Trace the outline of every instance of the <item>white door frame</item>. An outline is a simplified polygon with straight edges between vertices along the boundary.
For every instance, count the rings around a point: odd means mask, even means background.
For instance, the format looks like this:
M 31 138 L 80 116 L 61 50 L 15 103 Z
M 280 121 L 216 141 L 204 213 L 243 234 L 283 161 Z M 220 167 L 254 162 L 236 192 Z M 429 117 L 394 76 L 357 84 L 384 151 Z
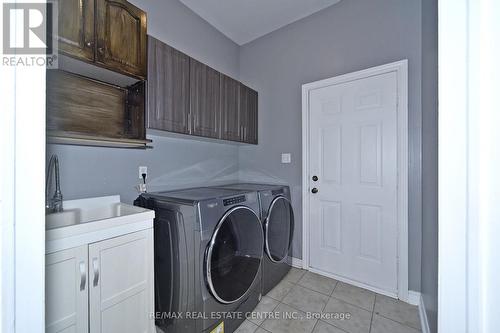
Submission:
M 404 301 L 408 301 L 408 60 L 403 60 L 355 72 L 302 85 L 302 238 L 302 262 L 303 268 L 309 270 L 309 218 L 310 214 L 309 197 L 310 183 L 309 157 L 309 119 L 310 115 L 309 106 L 309 92 L 314 89 L 347 82 L 382 74 L 393 72 L 397 74 L 398 100 L 397 109 L 398 131 L 398 201 L 397 205 L 398 225 L 398 298 Z M 359 285 L 377 292 L 383 292 L 364 285 Z
M 45 156 L 45 141 L 46 127 L 45 108 L 46 68 L 38 66 L 8 66 L 0 65 L 0 71 L 2 79 L 2 109 L 0 113 L 0 169 L 4 177 L 0 182 L 0 268 L 0 331 L 17 333 L 24 332 L 43 332 L 45 328 Z M 15 30 L 20 27 L 14 23 L 12 30 L 17 37 Z M 45 3 L 45 0 L 30 0 L 29 2 Z M 0 16 L 3 10 L 0 3 Z M 18 0 L 11 2 L 23 3 Z
M 498 262 L 498 241 L 500 233 L 500 208 L 498 204 L 500 181 L 498 170 L 500 166 L 499 142 L 500 134 L 497 128 L 500 121 L 498 92 L 500 87 L 500 65 L 497 60 L 500 56 L 500 49 L 496 43 L 500 34 L 500 5 L 498 1 L 476 0 L 440 0 L 439 6 L 439 146 L 438 175 L 439 179 L 438 278 L 438 332 L 497 332 L 500 325 L 498 309 L 500 266 Z

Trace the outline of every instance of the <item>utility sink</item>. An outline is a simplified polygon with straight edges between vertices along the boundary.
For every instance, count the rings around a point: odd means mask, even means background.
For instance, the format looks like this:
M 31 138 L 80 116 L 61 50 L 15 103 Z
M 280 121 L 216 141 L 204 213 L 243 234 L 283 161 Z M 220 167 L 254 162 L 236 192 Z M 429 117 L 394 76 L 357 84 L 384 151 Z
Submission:
M 146 223 L 152 228 L 152 222 L 154 218 L 154 211 L 126 204 L 120 202 L 120 195 L 110 196 L 64 201 L 63 204 L 63 211 L 46 215 L 46 252 L 52 252 L 56 250 L 61 250 L 61 246 L 67 249 L 67 244 L 74 246 L 78 246 L 80 241 L 84 240 L 87 242 L 98 241 L 104 233 L 108 237 L 114 232 L 122 233 L 127 231 L 132 232 L 137 228 L 143 228 Z
M 81 209 L 75 208 L 73 209 L 67 209 L 62 211 L 64 212 L 54 213 L 46 215 L 46 229 L 51 229 L 63 227 L 73 225 L 82 222 L 81 215 Z

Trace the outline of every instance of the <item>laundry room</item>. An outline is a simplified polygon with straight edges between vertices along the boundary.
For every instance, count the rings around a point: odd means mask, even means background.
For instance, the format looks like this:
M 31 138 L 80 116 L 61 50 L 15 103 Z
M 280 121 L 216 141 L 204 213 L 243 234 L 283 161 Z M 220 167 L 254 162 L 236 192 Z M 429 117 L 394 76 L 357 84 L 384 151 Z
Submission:
M 44 107 L 29 126 L 41 119 L 44 126 L 31 129 L 30 160 L 15 162 L 16 177 L 39 162 L 45 167 L 24 180 L 44 190 L 32 194 L 34 201 L 44 198 L 43 227 L 19 224 L 13 238 L 34 239 L 33 256 L 17 255 L 25 241 L 12 241 L 17 276 L 43 276 L 42 281 L 12 283 L 13 296 L 34 318 L 14 321 L 17 328 L 4 332 L 207 333 L 438 332 L 438 0 L 254 0 L 60 0 L 45 7 L 54 21 L 47 27 L 56 65 L 37 74 L 44 87 L 39 98 Z M 26 221 L 43 208 L 23 213 Z M 28 237 L 31 228 L 40 238 Z

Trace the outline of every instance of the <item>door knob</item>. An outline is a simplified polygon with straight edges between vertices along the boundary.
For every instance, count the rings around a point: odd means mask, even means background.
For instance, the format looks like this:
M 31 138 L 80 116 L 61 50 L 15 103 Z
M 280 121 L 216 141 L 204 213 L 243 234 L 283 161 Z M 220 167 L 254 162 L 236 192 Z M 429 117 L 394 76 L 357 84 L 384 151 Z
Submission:
M 316 188 L 314 188 L 310 191 L 314 194 L 318 192 L 318 189 Z
M 315 174 L 312 178 L 313 181 L 318 181 L 318 178 Z

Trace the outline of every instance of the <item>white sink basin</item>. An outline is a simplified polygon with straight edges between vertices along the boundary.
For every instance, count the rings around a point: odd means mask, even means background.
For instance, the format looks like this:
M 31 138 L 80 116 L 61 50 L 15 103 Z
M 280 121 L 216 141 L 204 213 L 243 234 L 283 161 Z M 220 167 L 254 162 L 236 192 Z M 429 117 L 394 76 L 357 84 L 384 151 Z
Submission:
M 62 212 L 50 214 L 46 215 L 46 230 L 51 229 L 63 227 L 76 224 L 81 222 L 81 209 L 74 208 L 76 209 L 69 209 Z
M 119 196 L 108 196 L 102 197 L 64 201 L 63 204 L 63 211 L 59 213 L 55 213 L 46 215 L 46 252 L 52 252 L 73 246 L 77 246 L 83 241 L 89 243 L 93 241 L 97 241 L 105 235 L 109 238 L 114 233 L 132 232 L 145 227 L 152 227 L 152 222 L 154 218 L 154 211 L 122 203 Z

